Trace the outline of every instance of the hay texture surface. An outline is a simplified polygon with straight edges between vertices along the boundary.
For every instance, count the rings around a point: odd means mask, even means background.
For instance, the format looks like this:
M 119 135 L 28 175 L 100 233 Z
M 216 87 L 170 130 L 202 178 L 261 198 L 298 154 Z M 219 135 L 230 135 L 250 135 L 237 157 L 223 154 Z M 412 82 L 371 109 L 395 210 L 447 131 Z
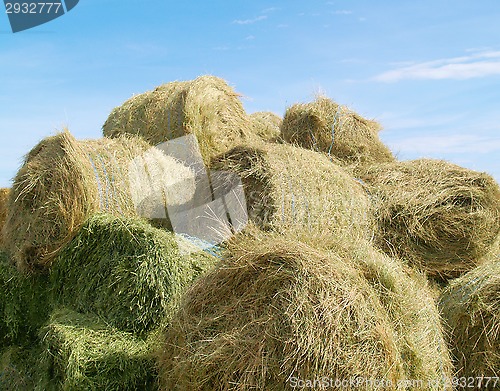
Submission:
M 333 156 L 346 164 L 368 164 L 395 161 L 392 153 L 381 141 L 378 136 L 381 126 L 376 122 L 367 119 L 325 97 L 318 97 L 314 102 L 303 104 L 296 104 L 287 109 L 281 128 L 281 137 L 284 141 Z
M 10 189 L 5 188 L 1 188 L 3 189 L 0 189 L 0 245 L 2 245 L 2 232 L 7 216 L 8 205 L 10 193 Z
M 304 245 L 268 235 L 266 239 L 251 239 L 231 250 L 231 255 L 216 269 L 198 281 L 188 292 L 178 313 L 165 333 L 163 349 L 159 352 L 160 374 L 163 390 L 293 390 L 299 379 L 351 379 L 357 377 L 383 380 L 385 389 L 445 390 L 443 378 L 450 376 L 450 361 L 438 322 L 439 317 L 432 299 L 402 271 L 402 267 L 383 262 L 383 255 L 367 250 L 354 257 L 349 255 L 355 247 L 326 255 Z M 422 387 L 405 387 L 401 381 L 407 379 L 422 379 Z M 375 255 L 377 260 L 356 264 L 367 255 Z M 365 383 L 355 389 L 374 390 L 373 384 Z
M 346 235 L 352 237 L 371 237 L 371 203 L 366 193 L 360 184 L 349 176 L 343 169 L 330 161 L 326 156 L 304 149 L 285 144 L 264 144 L 258 147 L 238 147 L 227 153 L 214 164 L 216 168 L 237 173 L 242 178 L 250 220 L 264 230 L 288 233 L 307 242 L 314 240 L 317 244 L 328 245 L 333 236 Z
M 443 293 L 439 301 L 439 305 L 446 324 L 449 329 L 449 342 L 454 358 L 459 377 L 499 376 L 500 372 L 500 258 L 496 256 L 483 264 L 457 279 L 453 280 Z M 486 387 L 482 389 L 495 389 L 492 382 L 490 388 Z
M 15 344 L 29 346 L 37 337 L 38 329 L 47 321 L 50 311 L 48 278 L 43 275 L 27 275 L 18 271 L 5 253 L 0 252 L 0 349 Z
M 139 339 L 127 333 L 108 327 L 95 317 L 84 315 L 65 309 L 58 309 L 52 314 L 48 323 L 40 332 L 44 347 L 42 361 L 44 376 L 38 384 L 47 386 L 39 389 L 73 390 L 108 390 L 112 391 L 133 390 L 156 390 L 156 373 L 150 347 L 147 341 Z
M 414 262 L 419 267 L 434 275 L 455 276 L 471 269 L 477 261 L 489 251 L 500 231 L 500 188 L 492 177 L 485 173 L 480 173 L 439 160 L 421 159 L 418 160 L 370 166 L 360 176 L 369 186 L 369 190 L 376 205 L 378 228 L 378 243 L 387 253 L 395 253 Z
M 196 248 L 180 238 L 176 238 L 173 233 L 154 228 L 148 224 L 136 219 L 117 218 L 110 215 L 97 215 L 87 221 L 73 240 L 64 248 L 51 269 L 50 277 L 54 303 L 68 307 L 80 312 L 96 314 L 108 324 L 118 329 L 141 335 L 158 326 L 163 319 L 169 318 L 176 307 L 178 298 L 196 278 L 209 269 L 217 262 L 216 258 L 200 251 L 196 252 Z
M 265 141 L 271 142 L 275 141 L 279 138 L 281 130 L 280 129 L 283 121 L 281 117 L 271 112 L 255 112 L 249 116 L 252 124 L 253 130 L 258 137 Z
M 151 156 L 151 147 L 139 138 L 127 137 L 112 140 L 108 139 L 78 141 L 66 131 L 55 136 L 44 139 L 26 156 L 25 162 L 15 178 L 12 193 L 8 207 L 9 211 L 4 230 L 5 246 L 20 270 L 30 271 L 47 268 L 60 250 L 74 235 L 88 217 L 97 212 L 103 212 L 124 216 L 136 216 L 137 211 L 130 185 L 129 166 L 133 160 L 146 152 Z
M 233 146 L 243 141 L 250 135 L 250 121 L 244 110 L 238 94 L 222 79 L 212 76 L 203 76 L 191 81 L 173 82 L 162 85 L 151 91 L 132 97 L 122 105 L 113 110 L 103 126 L 103 134 L 108 137 L 114 137 L 124 134 L 131 134 L 140 136 L 153 145 L 157 145 L 188 134 L 195 134 L 197 138 L 205 163 L 209 163 L 211 157 L 225 152 Z

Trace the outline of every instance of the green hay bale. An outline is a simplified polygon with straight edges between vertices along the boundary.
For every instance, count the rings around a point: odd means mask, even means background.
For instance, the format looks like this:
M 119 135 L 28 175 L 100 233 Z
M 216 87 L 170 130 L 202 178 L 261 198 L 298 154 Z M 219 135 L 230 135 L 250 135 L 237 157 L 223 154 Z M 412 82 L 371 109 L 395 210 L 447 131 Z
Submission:
M 43 275 L 27 275 L 20 273 L 12 263 L 5 253 L 0 252 L 0 348 L 15 344 L 27 346 L 31 344 L 36 338 L 39 328 L 46 322 L 50 310 L 48 302 L 48 278 Z
M 141 220 L 119 218 L 108 215 L 98 215 L 89 219 L 83 226 L 76 237 L 62 250 L 50 273 L 53 298 L 54 303 L 72 308 L 82 313 L 94 313 L 100 317 L 108 324 L 121 330 L 142 334 L 158 326 L 164 317 L 169 317 L 176 307 L 178 298 L 196 278 L 213 266 L 219 260 L 200 251 L 187 255 L 188 251 L 197 251 L 188 242 L 176 237 L 173 233 L 154 228 Z
M 48 268 L 62 247 L 69 242 L 85 220 L 97 211 L 124 216 L 136 216 L 136 211 L 129 181 L 129 170 L 132 160 L 144 155 L 151 156 L 151 146 L 138 138 L 127 138 L 78 141 L 67 131 L 44 139 L 28 154 L 23 165 L 15 179 L 8 208 L 9 212 L 4 229 L 5 246 L 20 270 L 34 271 Z M 173 162 L 174 171 L 180 164 Z M 166 159 L 173 159 L 161 154 Z M 161 162 L 157 163 L 161 170 Z
M 287 232 L 296 238 L 316 245 L 327 246 L 332 239 L 339 235 L 368 238 L 372 236 L 371 203 L 363 187 L 340 167 L 321 154 L 286 144 L 263 144 L 257 147 L 237 147 L 213 163 L 215 168 L 237 173 L 241 177 L 244 187 L 249 217 L 258 227 L 268 231 Z
M 49 323 L 41 330 L 40 335 L 43 342 L 44 350 L 42 367 L 45 373 L 45 384 L 49 385 L 55 389 L 66 390 L 104 390 L 108 391 L 141 390 L 153 390 L 157 389 L 156 383 L 157 375 L 150 344 L 127 333 L 108 327 L 95 317 L 84 315 L 65 309 L 59 309 L 52 314 Z
M 239 238 L 228 256 L 216 269 L 197 281 L 185 296 L 179 311 L 164 334 L 163 346 L 158 355 L 162 389 L 195 390 L 291 390 L 298 381 L 328 379 L 342 381 L 357 378 L 383 380 L 386 389 L 446 390 L 445 379 L 451 375 L 451 363 L 441 331 L 437 309 L 425 287 L 421 287 L 405 274 L 402 267 L 364 244 L 360 247 L 349 246 L 328 255 L 301 244 L 270 235 L 249 240 Z M 419 378 L 423 383 L 418 387 L 405 387 L 401 381 Z M 355 389 L 373 390 L 375 386 L 365 383 Z
M 325 97 L 318 97 L 314 102 L 305 104 L 296 104 L 287 109 L 281 128 L 281 138 L 286 142 L 294 144 L 328 154 L 337 158 L 345 164 L 366 164 L 386 162 L 391 162 L 395 160 L 390 150 L 380 140 L 378 136 L 381 127 L 378 123 L 366 119 L 344 107 Z
M 473 171 L 440 160 L 421 159 L 412 161 L 376 165 L 366 168 L 359 178 L 366 182 L 375 204 L 376 216 L 378 224 L 377 243 L 385 252 L 407 258 L 415 265 L 432 275 L 439 275 L 443 277 L 457 276 L 472 268 L 490 249 L 500 232 L 500 188 L 493 178 L 487 174 Z
M 197 137 L 201 152 L 206 164 L 210 163 L 210 158 L 224 152 L 251 137 L 250 122 L 244 110 L 238 94 L 222 79 L 212 76 L 202 76 L 192 81 L 173 82 L 162 85 L 151 91 L 132 97 L 122 105 L 113 110 L 103 126 L 103 134 L 108 137 L 114 137 L 124 134 L 140 135 L 151 144 L 156 145 L 189 134 L 193 134 Z
M 281 117 L 271 112 L 255 112 L 249 116 L 253 130 L 258 137 L 265 141 L 271 142 L 275 141 L 279 138 L 280 134 L 280 128 L 283 121 Z
M 41 351 L 40 347 L 30 348 L 26 348 L 15 346 L 11 346 L 0 352 L 0 389 L 3 391 L 17 391 L 38 390 L 43 391 L 47 388 L 36 388 L 43 374 L 40 368 L 40 363 L 39 359 L 41 355 Z
M 442 294 L 439 301 L 439 306 L 449 332 L 449 344 L 454 357 L 458 377 L 498 377 L 500 373 L 500 255 L 494 255 L 488 261 L 459 278 L 452 281 Z M 483 389 L 494 389 L 485 386 L 486 378 L 483 383 Z

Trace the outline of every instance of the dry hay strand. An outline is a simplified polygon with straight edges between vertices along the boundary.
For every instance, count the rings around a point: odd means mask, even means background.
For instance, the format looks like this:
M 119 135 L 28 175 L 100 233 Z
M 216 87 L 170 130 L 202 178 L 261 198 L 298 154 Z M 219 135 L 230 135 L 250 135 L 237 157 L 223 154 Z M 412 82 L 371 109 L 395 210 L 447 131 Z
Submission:
M 386 261 L 385 256 L 368 247 L 347 247 L 336 253 L 326 254 L 302 244 L 271 235 L 266 237 L 241 241 L 217 268 L 200 279 L 185 295 L 180 309 L 165 332 L 163 345 L 158 354 L 161 381 L 163 390 L 290 390 L 307 380 L 331 379 L 332 383 L 360 378 L 366 380 L 355 389 L 372 390 L 376 387 L 368 381 L 378 381 L 379 387 L 392 390 L 446 390 L 445 379 L 451 376 L 451 362 L 440 327 L 438 311 L 428 292 L 405 274 L 400 265 Z M 407 386 L 402 382 L 408 379 L 420 379 L 422 384 Z
M 264 112 L 255 112 L 249 116 L 252 124 L 253 130 L 258 137 L 263 140 L 268 142 L 272 142 L 277 141 L 280 135 L 280 128 L 283 121 L 282 118 L 274 113 L 270 112 L 262 111 Z
M 57 305 L 73 309 L 80 312 L 96 314 L 109 325 L 121 330 L 141 335 L 159 326 L 162 321 L 172 316 L 181 295 L 198 277 L 215 265 L 218 259 L 203 252 L 171 232 L 154 228 L 150 225 L 138 219 L 116 217 L 109 215 L 95 215 L 84 224 L 76 236 L 61 252 L 51 268 L 50 275 L 52 301 Z
M 374 165 L 365 169 L 360 178 L 367 183 L 374 202 L 378 222 L 377 239 L 378 245 L 388 253 L 395 253 L 403 258 L 407 258 L 417 266 L 432 275 L 447 277 L 457 276 L 470 269 L 489 251 L 500 232 L 500 187 L 490 175 L 466 169 L 444 161 L 427 159 L 420 159 L 411 161 Z
M 345 107 L 338 104 L 326 97 L 318 97 L 314 102 L 303 104 L 296 104 L 288 108 L 285 114 L 281 128 L 281 137 L 284 141 L 327 154 L 335 157 L 345 164 L 365 164 L 391 162 L 395 160 L 390 150 L 380 140 L 378 134 L 382 127 L 376 122 L 366 119 Z
M 236 92 L 222 79 L 212 76 L 203 76 L 191 81 L 173 82 L 162 85 L 151 91 L 132 97 L 121 106 L 115 108 L 111 113 L 103 126 L 103 134 L 108 137 L 114 137 L 124 134 L 131 134 L 140 136 L 153 145 L 157 145 L 188 134 L 196 135 L 205 164 L 209 164 L 210 158 L 226 151 L 251 136 L 249 119 Z
M 131 334 L 120 331 L 106 325 L 95 316 L 85 315 L 63 308 L 53 311 L 48 323 L 40 332 L 40 338 L 43 344 L 43 354 L 41 360 L 41 367 L 44 376 L 39 380 L 39 389 L 52 389 L 52 387 L 63 390 L 155 390 L 157 378 L 154 359 L 149 341 L 135 337 Z
M 20 270 L 32 271 L 47 268 L 63 246 L 68 243 L 85 220 L 95 212 L 104 212 L 124 216 L 135 216 L 136 211 L 129 181 L 129 165 L 132 160 L 151 151 L 150 145 L 136 137 L 123 137 L 116 139 L 107 139 L 78 141 L 66 131 L 57 135 L 44 139 L 26 156 L 24 164 L 15 178 L 9 205 L 9 211 L 4 228 L 5 246 Z
M 10 189 L 6 188 L 1 188 L 0 191 L 0 245 L 2 244 L 3 236 L 2 232 L 7 216 L 8 209 L 8 205 L 10 194 Z
M 363 187 L 341 168 L 333 163 L 325 156 L 312 151 L 285 144 L 262 144 L 257 147 L 240 146 L 235 148 L 214 162 L 214 168 L 233 172 L 239 175 L 243 183 L 249 217 L 258 227 L 268 231 L 287 232 L 296 238 L 308 242 L 314 241 L 319 245 L 325 246 L 337 235 L 369 238 L 372 234 L 371 203 Z
M 439 306 L 449 332 L 449 343 L 455 362 L 458 377 L 498 377 L 500 373 L 500 257 L 497 253 L 486 262 L 457 279 L 453 280 L 440 297 Z M 483 379 L 483 388 L 479 388 L 477 382 L 474 383 L 477 389 L 495 389 L 492 382 L 486 387 L 487 379 Z

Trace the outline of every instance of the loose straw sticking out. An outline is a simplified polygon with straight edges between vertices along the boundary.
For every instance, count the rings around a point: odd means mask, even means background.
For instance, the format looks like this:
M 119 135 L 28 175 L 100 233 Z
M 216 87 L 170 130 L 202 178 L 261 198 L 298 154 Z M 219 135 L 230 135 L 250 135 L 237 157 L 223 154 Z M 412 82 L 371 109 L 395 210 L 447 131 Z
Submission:
M 162 85 L 151 91 L 133 97 L 120 106 L 114 109 L 103 126 L 103 134 L 108 137 L 114 137 L 124 134 L 139 135 L 154 146 L 188 134 L 195 134 L 197 138 L 204 161 L 208 166 L 211 157 L 225 152 L 232 147 L 247 140 L 255 138 L 250 129 L 250 121 L 244 110 L 238 94 L 222 79 L 212 76 L 203 76 L 191 81 L 173 82 Z
M 15 178 L 9 205 L 9 212 L 4 229 L 5 246 L 20 270 L 31 271 L 48 267 L 61 248 L 70 241 L 81 225 L 89 216 L 97 212 L 105 212 L 119 216 L 131 217 L 137 215 L 137 207 L 131 193 L 129 170 L 132 161 L 144 155 L 149 161 L 149 165 L 144 167 L 144 171 L 154 172 L 159 171 L 166 173 L 158 178 L 149 176 L 147 180 L 151 189 L 155 189 L 161 185 L 168 190 L 169 186 L 160 178 L 170 178 L 165 171 L 165 166 L 172 166 L 170 172 L 176 172 L 174 179 L 182 172 L 194 182 L 194 175 L 188 173 L 187 168 L 163 155 L 157 154 L 153 156 L 150 145 L 136 137 L 129 136 L 116 139 L 107 139 L 78 141 L 66 131 L 55 136 L 44 139 L 28 154 L 22 167 Z M 194 189 L 194 185 L 185 187 L 187 192 L 184 196 L 188 197 Z M 151 160 L 156 156 L 155 166 Z
M 378 245 L 388 253 L 394 253 L 413 262 L 417 266 L 431 274 L 446 277 L 453 277 L 471 269 L 485 255 L 489 252 L 500 232 L 500 187 L 490 175 L 466 169 L 444 161 L 427 159 L 411 161 L 373 165 L 358 173 L 361 179 L 366 182 L 375 204 L 376 216 L 378 224 L 377 237 Z
M 381 127 L 377 122 L 368 120 L 325 97 L 319 97 L 314 102 L 305 104 L 296 104 L 287 109 L 281 128 L 281 137 L 284 141 L 333 156 L 345 164 L 368 164 L 395 161 L 391 151 L 379 140 L 378 133 Z
M 445 390 L 445 380 L 451 376 L 451 364 L 439 324 L 439 315 L 430 294 L 413 281 L 393 262 L 385 262 L 384 256 L 364 246 L 339 247 L 327 255 L 304 245 L 269 234 L 256 239 L 238 238 L 228 257 L 215 270 L 198 280 L 186 295 L 179 311 L 164 334 L 164 341 L 158 354 L 162 390 L 181 389 L 212 390 L 292 390 L 297 379 L 348 379 L 358 377 L 383 380 L 388 390 L 400 390 L 399 380 L 422 379 L 422 390 Z M 371 384 L 362 384 L 359 389 L 372 390 Z

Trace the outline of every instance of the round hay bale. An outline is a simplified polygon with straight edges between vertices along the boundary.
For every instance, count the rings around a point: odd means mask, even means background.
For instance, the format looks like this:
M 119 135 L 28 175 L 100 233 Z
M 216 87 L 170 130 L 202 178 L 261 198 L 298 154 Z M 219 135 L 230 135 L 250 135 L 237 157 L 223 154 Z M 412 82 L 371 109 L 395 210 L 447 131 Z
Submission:
M 116 139 L 108 139 L 77 141 L 68 131 L 44 139 L 26 156 L 24 164 L 15 178 L 8 207 L 9 211 L 4 229 L 5 248 L 11 255 L 20 270 L 34 270 L 48 267 L 62 246 L 69 242 L 84 221 L 94 212 L 105 212 L 122 216 L 136 216 L 136 208 L 133 195 L 139 193 L 131 185 L 130 166 L 134 159 L 151 154 L 151 146 L 137 137 L 123 137 Z M 172 170 L 185 167 L 171 160 Z M 162 176 L 150 177 L 149 181 L 151 185 Z
M 243 182 L 249 217 L 259 228 L 270 231 L 287 232 L 299 239 L 307 242 L 325 246 L 337 235 L 368 238 L 372 236 L 371 203 L 363 187 L 340 167 L 321 154 L 286 144 L 263 144 L 257 147 L 236 147 L 213 163 L 217 169 L 233 172 L 239 175 Z
M 271 112 L 266 112 L 256 112 L 250 115 L 249 117 L 251 121 L 253 129 L 256 135 L 263 140 L 269 142 L 274 142 L 279 138 L 280 134 L 280 128 L 283 121 L 281 117 Z
M 10 189 L 6 188 L 2 188 L 1 190 L 0 188 L 0 245 L 2 244 L 3 236 L 2 231 L 7 217 L 8 205 L 10 193 Z
M 500 259 L 498 252 L 486 262 L 457 279 L 453 280 L 441 295 L 439 305 L 442 315 L 448 328 L 448 339 L 458 373 L 457 377 L 475 378 L 486 377 L 498 377 L 500 370 Z M 494 389 L 493 384 L 495 379 L 486 386 L 487 379 L 483 379 L 482 388 L 478 386 L 477 380 L 474 389 Z
M 411 161 L 374 165 L 365 169 L 359 176 L 366 183 L 374 201 L 378 225 L 377 236 L 378 245 L 389 254 L 394 253 L 410 261 L 430 274 L 445 277 L 457 276 L 470 269 L 488 252 L 500 232 L 500 188 L 493 178 L 487 174 L 466 169 L 444 161 L 427 159 L 420 159 Z
M 298 145 L 310 149 L 328 154 L 337 158 L 345 164 L 366 164 L 386 162 L 391 162 L 395 160 L 390 150 L 380 140 L 378 136 L 381 127 L 377 122 L 365 119 L 356 113 L 344 107 L 325 97 L 318 97 L 314 102 L 305 104 L 296 104 L 287 109 L 281 128 L 281 138 L 286 142 Z
M 151 91 L 132 97 L 122 105 L 113 110 L 103 126 L 103 134 L 108 137 L 114 137 L 124 134 L 131 134 L 140 136 L 153 145 L 157 145 L 188 134 L 195 134 L 197 138 L 205 163 L 209 164 L 211 157 L 224 152 L 243 141 L 249 136 L 250 122 L 237 93 L 222 79 L 212 76 L 203 76 L 191 81 L 173 82 L 162 85 Z
M 141 335 L 157 327 L 162 321 L 171 316 L 177 306 L 179 297 L 199 276 L 214 265 L 219 260 L 201 251 L 187 241 L 170 232 L 154 228 L 149 224 L 137 219 L 115 217 L 111 215 L 96 215 L 86 221 L 76 236 L 61 252 L 51 268 L 50 277 L 52 300 L 57 306 L 67 306 L 79 312 L 96 314 L 108 324 L 121 330 Z
M 446 380 L 451 374 L 451 361 L 441 332 L 438 313 L 432 298 L 403 272 L 401 267 L 385 262 L 383 255 L 371 250 L 362 251 L 356 256 L 350 256 L 356 247 L 327 255 L 302 244 L 273 236 L 241 242 L 217 268 L 196 282 L 185 296 L 180 309 L 165 332 L 163 347 L 158 354 L 162 389 L 197 390 L 291 390 L 299 387 L 319 389 L 319 385 L 336 389 L 347 388 L 358 380 L 356 389 L 372 390 L 378 387 L 390 390 L 446 390 Z M 415 387 L 415 383 L 405 386 L 404 380 L 420 379 L 420 387 Z M 366 255 L 375 256 L 373 263 Z

